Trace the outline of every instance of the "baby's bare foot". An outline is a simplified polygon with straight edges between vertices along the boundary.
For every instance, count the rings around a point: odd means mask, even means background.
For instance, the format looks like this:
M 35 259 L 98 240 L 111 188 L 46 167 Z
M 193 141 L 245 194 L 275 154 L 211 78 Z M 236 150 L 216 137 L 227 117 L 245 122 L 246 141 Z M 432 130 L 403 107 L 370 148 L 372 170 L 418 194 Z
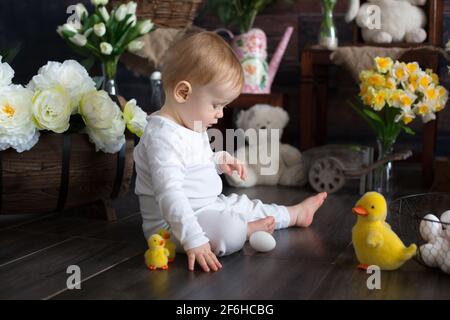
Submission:
M 289 212 L 291 217 L 290 226 L 305 227 L 310 226 L 313 220 L 314 216 L 316 212 L 323 203 L 327 196 L 327 192 L 323 192 L 311 197 L 306 199 L 302 202 L 294 206 L 288 207 Z
M 247 239 L 249 238 L 252 233 L 259 231 L 264 231 L 269 233 L 273 233 L 275 228 L 275 221 L 274 217 L 270 216 L 265 218 L 250 222 L 247 225 Z

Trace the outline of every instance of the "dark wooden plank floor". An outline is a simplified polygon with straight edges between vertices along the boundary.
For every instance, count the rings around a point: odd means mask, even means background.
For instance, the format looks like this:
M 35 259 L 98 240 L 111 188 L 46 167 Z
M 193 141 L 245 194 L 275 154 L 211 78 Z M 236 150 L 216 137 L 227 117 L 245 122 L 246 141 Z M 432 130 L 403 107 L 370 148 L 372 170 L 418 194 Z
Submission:
M 350 184 L 343 191 L 330 197 L 318 213 L 312 227 L 305 229 L 288 229 L 275 232 L 277 247 L 272 252 L 264 254 L 255 252 L 247 244 L 241 252 L 220 259 L 224 268 L 218 273 L 187 272 L 185 256 L 179 255 L 167 271 L 149 272 L 142 259 L 147 245 L 143 237 L 137 199 L 132 193 L 114 203 L 119 215 L 118 221 L 111 223 L 100 220 L 85 218 L 88 208 L 67 211 L 62 214 L 39 217 L 27 215 L 0 217 L 0 299 L 236 299 L 435 299 L 439 298 L 450 299 L 450 276 L 424 267 L 413 261 L 408 262 L 402 269 L 392 272 L 383 272 L 381 276 L 381 290 L 368 290 L 366 284 L 369 274 L 355 269 L 356 262 L 351 244 L 351 228 L 355 220 L 350 208 L 358 198 L 357 184 Z M 308 188 L 257 187 L 249 189 L 239 189 L 225 188 L 224 193 L 246 193 L 249 197 L 287 205 L 296 203 L 313 193 Z M 399 194 L 408 194 L 423 191 L 420 187 L 420 172 L 413 167 L 399 171 Z M 66 271 L 69 265 L 80 265 L 82 281 L 80 290 L 67 290 L 66 283 L 68 275 Z

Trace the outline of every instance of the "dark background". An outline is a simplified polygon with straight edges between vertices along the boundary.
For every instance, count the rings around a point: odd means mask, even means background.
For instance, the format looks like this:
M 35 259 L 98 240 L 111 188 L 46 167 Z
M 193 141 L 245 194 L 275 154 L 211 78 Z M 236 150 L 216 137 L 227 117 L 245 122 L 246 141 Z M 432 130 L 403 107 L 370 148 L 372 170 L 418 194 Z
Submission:
M 73 53 L 55 31 L 57 27 L 65 22 L 68 16 L 66 9 L 69 5 L 83 2 L 90 12 L 91 8 L 89 0 L 78 1 L 74 0 L 0 0 L 0 49 L 21 43 L 21 50 L 11 65 L 16 73 L 14 83 L 26 84 L 48 60 L 61 61 L 71 58 L 81 61 L 83 58 Z M 298 115 L 299 57 L 303 47 L 316 43 L 321 17 L 320 0 L 299 0 L 291 6 L 282 1 L 268 8 L 257 17 L 254 27 L 261 27 L 268 35 L 269 55 L 274 50 L 286 27 L 291 25 L 296 28 L 274 83 L 272 90 L 286 92 L 288 100 L 286 107 L 292 119 L 285 133 L 284 140 L 298 146 Z M 357 84 L 353 82 L 348 73 L 340 67 L 332 67 L 330 74 L 329 114 L 327 119 L 329 142 L 373 142 L 373 136 L 365 124 L 345 105 L 345 100 L 357 93 Z M 117 77 L 120 93 L 128 99 L 136 98 L 140 106 L 150 110 L 154 109 L 149 104 L 150 97 L 148 77 L 138 76 L 120 63 Z M 445 109 L 440 114 L 438 140 L 438 155 L 450 156 L 450 111 Z M 340 44 L 350 44 L 352 40 L 352 26 L 343 22 L 347 1 L 340 0 L 335 11 L 335 18 Z M 420 150 L 420 140 L 421 122 L 416 120 L 413 128 L 419 133 L 414 137 L 401 136 L 398 144 Z M 443 45 L 450 37 L 450 0 L 444 0 L 444 8 Z M 196 20 L 197 25 L 212 30 L 221 26 L 216 17 L 204 16 Z M 448 89 L 449 79 L 445 62 L 442 60 L 440 71 L 441 80 Z M 100 67 L 96 65 L 89 71 L 92 76 L 100 74 Z

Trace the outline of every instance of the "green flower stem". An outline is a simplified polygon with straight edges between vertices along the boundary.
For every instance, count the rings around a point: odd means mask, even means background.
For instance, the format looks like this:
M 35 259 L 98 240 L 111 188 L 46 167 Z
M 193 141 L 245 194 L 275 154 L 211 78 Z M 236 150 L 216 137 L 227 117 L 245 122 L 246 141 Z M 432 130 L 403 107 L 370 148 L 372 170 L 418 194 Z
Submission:
M 104 60 L 103 63 L 104 72 L 107 79 L 114 79 L 116 75 L 117 70 L 117 66 L 119 58 L 119 56 L 115 56 L 117 57 L 112 57 L 109 59 Z

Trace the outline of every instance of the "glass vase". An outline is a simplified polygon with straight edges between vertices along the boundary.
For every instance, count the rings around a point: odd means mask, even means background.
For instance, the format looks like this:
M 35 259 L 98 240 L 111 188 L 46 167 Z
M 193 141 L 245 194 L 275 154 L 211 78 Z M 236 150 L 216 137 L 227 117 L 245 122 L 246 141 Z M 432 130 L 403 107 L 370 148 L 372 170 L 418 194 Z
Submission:
M 161 73 L 161 72 L 157 70 L 152 73 L 150 77 L 150 90 L 151 94 L 150 99 L 150 109 L 148 110 L 143 110 L 149 113 L 150 113 L 156 110 L 158 110 L 163 106 L 165 97 L 164 96 L 164 91 L 162 86 Z
M 319 41 L 319 45 L 324 48 L 329 50 L 333 50 L 337 48 L 338 44 L 337 31 L 334 22 L 333 15 L 333 11 L 336 4 L 337 0 L 322 0 L 322 9 L 323 17 L 320 28 Z
M 373 190 L 380 193 L 384 195 L 387 199 L 392 197 L 394 193 L 393 165 L 392 161 L 388 161 L 377 168 L 373 170 Z M 393 151 L 393 146 L 394 142 L 390 141 L 384 141 L 380 139 L 377 139 L 377 144 L 378 156 L 377 161 L 381 160 L 392 155 Z
M 118 87 L 116 81 L 116 74 L 117 70 L 118 56 L 117 58 L 113 58 L 109 60 L 103 61 L 102 66 L 102 71 L 104 79 L 103 78 L 102 89 L 104 90 L 111 96 L 118 96 Z

